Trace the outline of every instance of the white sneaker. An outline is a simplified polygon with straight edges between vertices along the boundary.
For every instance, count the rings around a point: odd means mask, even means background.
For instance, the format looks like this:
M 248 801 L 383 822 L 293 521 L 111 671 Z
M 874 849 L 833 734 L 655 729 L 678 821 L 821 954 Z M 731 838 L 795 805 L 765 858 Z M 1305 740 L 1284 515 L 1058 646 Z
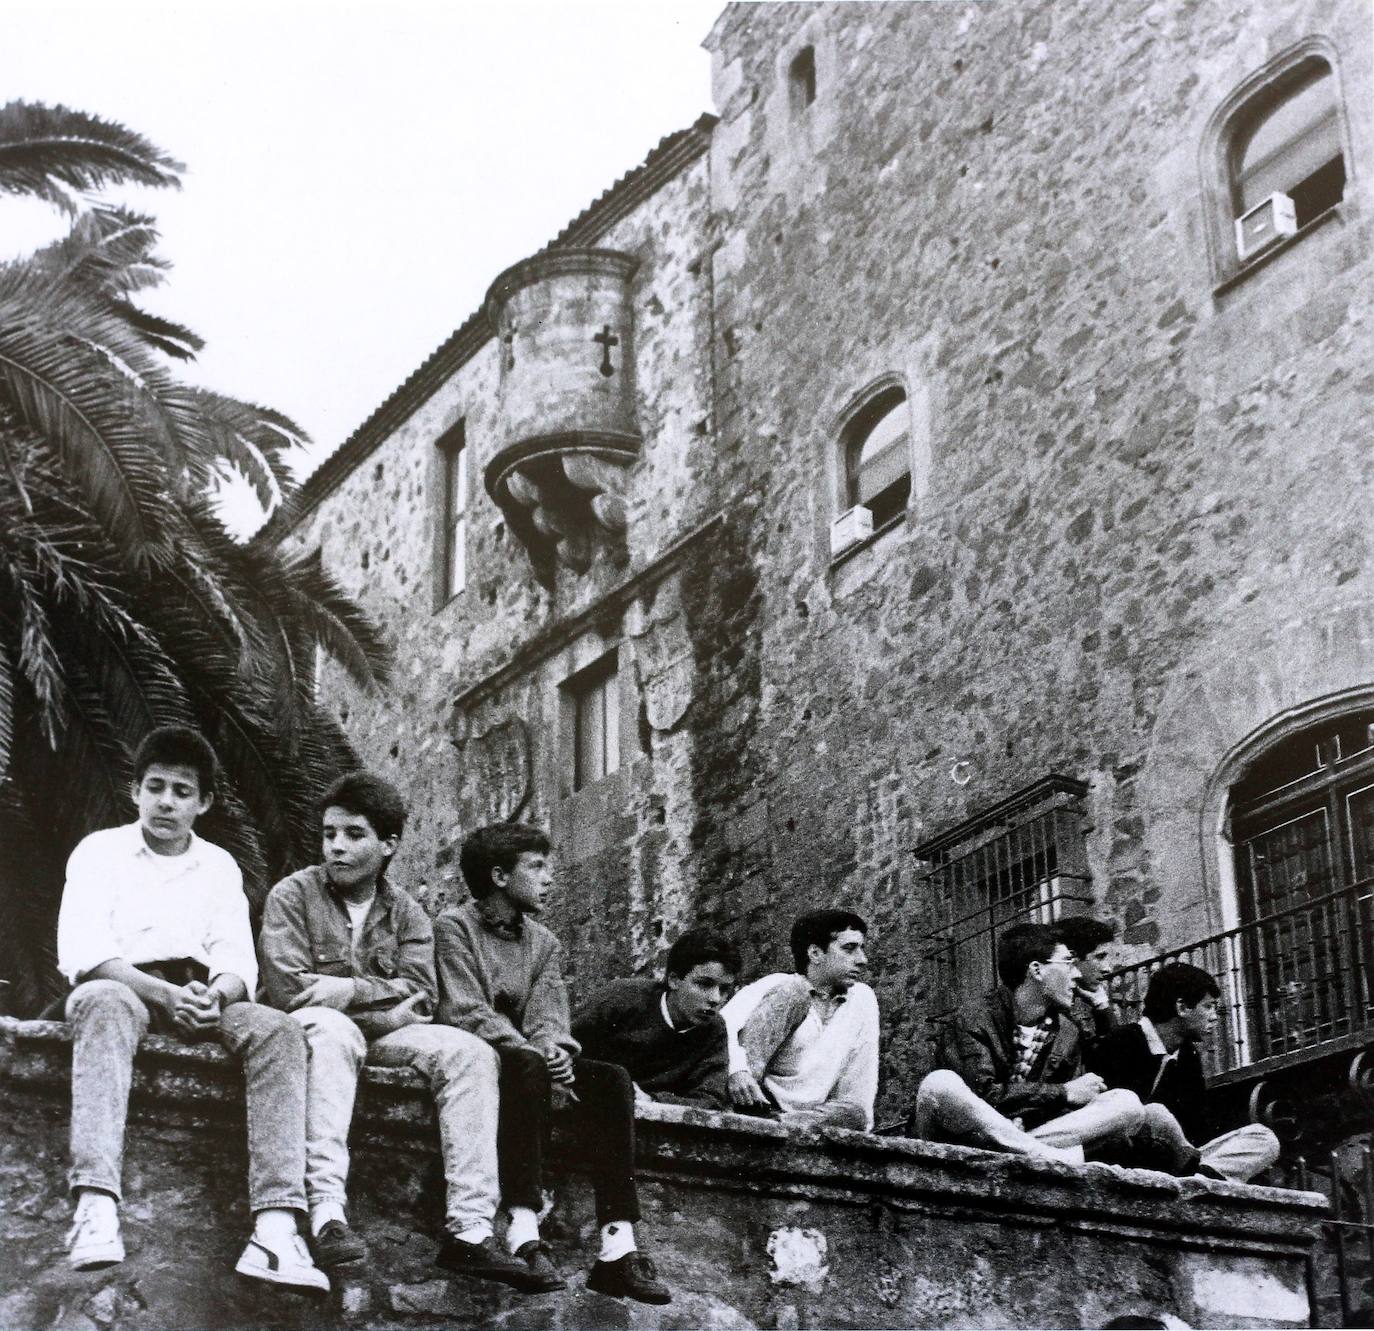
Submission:
M 247 1277 L 279 1285 L 326 1293 L 331 1289 L 329 1279 L 313 1262 L 306 1244 L 298 1233 L 283 1240 L 267 1241 L 254 1234 L 248 1242 L 235 1267 L 236 1272 Z
M 87 1207 L 78 1209 L 66 1238 L 71 1266 L 78 1270 L 98 1269 L 125 1261 L 125 1250 L 121 1238 L 118 1216 L 113 1207 L 101 1209 Z

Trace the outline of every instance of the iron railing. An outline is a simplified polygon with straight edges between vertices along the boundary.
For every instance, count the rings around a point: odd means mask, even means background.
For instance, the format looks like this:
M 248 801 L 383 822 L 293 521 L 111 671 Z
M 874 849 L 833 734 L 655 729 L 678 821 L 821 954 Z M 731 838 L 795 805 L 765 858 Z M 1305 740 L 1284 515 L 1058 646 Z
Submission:
M 1329 1192 L 1331 1217 L 1322 1223 L 1333 1255 L 1335 1284 L 1343 1327 L 1367 1327 L 1374 1324 L 1374 1224 L 1374 1158 L 1367 1143 L 1355 1149 L 1333 1150 L 1329 1155 L 1329 1171 L 1318 1165 L 1312 1168 L 1304 1157 L 1295 1160 L 1289 1181 L 1294 1187 Z M 1319 1279 L 1318 1297 L 1323 1298 L 1325 1281 Z
M 1166 962 L 1185 962 L 1201 967 L 1215 977 L 1221 990 L 1218 1026 L 1208 1053 L 1210 1075 L 1225 1081 L 1243 1072 L 1272 1071 L 1341 1049 L 1360 1047 L 1374 1037 L 1374 879 L 1287 908 L 1117 971 L 1108 986 L 1126 1021 L 1139 1019 L 1150 974 Z

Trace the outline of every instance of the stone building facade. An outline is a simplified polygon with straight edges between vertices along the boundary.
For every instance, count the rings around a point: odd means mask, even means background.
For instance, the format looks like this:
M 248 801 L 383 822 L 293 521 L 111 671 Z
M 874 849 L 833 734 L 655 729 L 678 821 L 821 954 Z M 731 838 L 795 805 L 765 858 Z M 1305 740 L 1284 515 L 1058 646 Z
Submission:
M 880 1122 L 900 1119 L 926 1061 L 928 1020 L 986 976 L 994 930 L 1010 919 L 1089 910 L 1117 924 L 1126 964 L 1211 939 L 1197 956 L 1225 973 L 1224 1067 L 1281 1067 L 1313 1048 L 1358 1054 L 1373 1022 L 1366 776 L 1374 717 L 1374 571 L 1370 559 L 1374 173 L 1374 55 L 1365 0 L 1233 4 L 1145 0 L 1116 5 L 999 3 L 747 5 L 727 7 L 708 36 L 716 113 L 666 141 L 538 254 L 495 278 L 487 301 L 314 476 L 280 540 L 320 559 L 392 634 L 399 667 L 386 697 L 357 696 L 326 668 L 320 682 L 367 761 L 408 789 L 414 810 L 397 869 L 433 910 L 463 894 L 455 853 L 466 830 L 513 815 L 547 824 L 559 849 L 560 891 L 549 921 L 567 942 L 574 984 L 654 966 L 669 935 L 701 918 L 733 932 L 756 972 L 784 965 L 790 917 L 823 901 L 866 913 L 885 1032 Z

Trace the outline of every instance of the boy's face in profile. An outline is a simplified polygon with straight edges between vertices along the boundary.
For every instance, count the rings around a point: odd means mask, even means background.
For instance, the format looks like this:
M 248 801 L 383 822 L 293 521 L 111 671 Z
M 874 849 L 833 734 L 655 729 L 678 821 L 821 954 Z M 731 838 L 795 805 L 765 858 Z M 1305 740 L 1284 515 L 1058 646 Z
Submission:
M 524 913 L 539 914 L 552 884 L 552 871 L 546 855 L 536 851 L 521 852 L 513 869 L 507 871 L 497 868 L 492 871 L 492 880 L 497 889 L 505 894 L 511 903 Z
M 1078 962 L 1081 978 L 1081 987 L 1094 990 L 1102 983 L 1113 968 L 1114 944 L 1110 940 L 1097 945 L 1080 958 Z
M 210 807 L 211 795 L 201 793 L 197 772 L 193 767 L 152 763 L 145 771 L 134 792 L 145 843 L 156 853 L 166 855 L 180 854 L 187 849 L 194 821 Z
M 844 992 L 861 979 L 867 964 L 865 949 L 866 935 L 857 930 L 847 929 L 835 934 L 823 950 L 818 944 L 812 944 L 807 952 L 811 962 L 807 974 L 812 983 L 823 990 Z
M 719 961 L 697 963 L 684 977 L 668 974 L 665 978 L 668 1008 L 675 1027 L 694 1027 L 714 1016 L 728 999 L 735 985 L 735 976 Z

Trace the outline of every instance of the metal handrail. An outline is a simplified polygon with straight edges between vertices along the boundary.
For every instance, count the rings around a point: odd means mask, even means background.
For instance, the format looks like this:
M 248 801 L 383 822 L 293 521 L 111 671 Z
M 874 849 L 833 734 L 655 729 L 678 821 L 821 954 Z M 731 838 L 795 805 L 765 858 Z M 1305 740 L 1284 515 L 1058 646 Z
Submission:
M 1170 961 L 1196 959 L 1215 976 L 1222 991 L 1220 1036 L 1213 1049 L 1214 1072 L 1227 1073 L 1253 1065 L 1306 1061 L 1327 1047 L 1374 1027 L 1374 931 L 1367 927 L 1374 908 L 1374 880 L 1367 879 L 1246 922 L 1117 970 L 1108 979 L 1109 989 L 1125 1009 L 1141 1004 L 1149 974 Z

